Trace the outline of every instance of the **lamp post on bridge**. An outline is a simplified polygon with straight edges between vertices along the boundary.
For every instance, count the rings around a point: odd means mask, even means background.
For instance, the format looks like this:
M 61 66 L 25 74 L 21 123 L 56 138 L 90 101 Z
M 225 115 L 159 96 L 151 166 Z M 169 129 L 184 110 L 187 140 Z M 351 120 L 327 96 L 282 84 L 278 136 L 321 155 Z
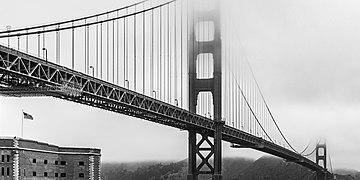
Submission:
M 90 69 L 92 69 L 92 75 L 94 78 L 94 67 L 92 66 L 90 66 Z
M 42 50 L 45 51 L 45 56 L 46 64 L 48 61 L 48 57 L 47 59 L 48 52 L 46 48 L 44 47 L 43 46 Z
M 156 92 L 157 91 L 153 90 L 154 97 L 156 100 Z
M 125 85 L 128 90 L 129 88 L 129 81 L 127 80 L 125 80 Z

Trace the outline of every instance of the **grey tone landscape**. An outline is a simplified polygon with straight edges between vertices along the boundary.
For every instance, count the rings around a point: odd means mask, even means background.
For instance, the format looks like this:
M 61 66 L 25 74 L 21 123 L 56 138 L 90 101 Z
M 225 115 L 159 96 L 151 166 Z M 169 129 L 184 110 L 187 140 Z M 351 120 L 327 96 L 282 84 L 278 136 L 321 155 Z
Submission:
M 223 180 L 315 180 L 316 178 L 314 173 L 305 168 L 294 163 L 284 161 L 284 160 L 271 156 L 264 156 L 256 160 L 243 158 L 223 158 Z M 164 162 L 158 161 L 119 163 L 103 163 L 101 168 L 102 174 L 101 176 L 103 180 L 118 180 L 120 179 L 129 180 L 181 180 L 186 179 L 187 171 L 187 160 L 176 162 Z M 340 169 L 334 171 L 337 180 L 360 180 L 360 171 Z M 202 180 L 209 179 L 209 177 L 200 176 L 199 179 Z

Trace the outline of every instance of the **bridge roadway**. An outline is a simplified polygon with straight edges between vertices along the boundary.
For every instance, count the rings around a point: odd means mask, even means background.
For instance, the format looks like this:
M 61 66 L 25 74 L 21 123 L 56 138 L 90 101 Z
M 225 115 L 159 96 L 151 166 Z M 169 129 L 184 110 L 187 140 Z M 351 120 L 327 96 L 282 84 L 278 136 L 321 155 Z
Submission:
M 215 125 L 214 121 L 205 117 L 192 113 L 184 109 L 178 107 L 113 84 L 76 71 L 63 66 L 52 63 L 31 55 L 0 45 L 0 94 L 6 96 L 51 96 L 83 104 L 139 118 L 177 128 L 185 130 L 194 129 L 199 133 L 204 134 L 214 137 Z M 297 163 L 314 171 L 325 171 L 324 169 L 312 161 L 290 150 L 230 126 L 224 125 L 222 132 L 222 137 L 224 141 L 237 144 L 276 156 Z

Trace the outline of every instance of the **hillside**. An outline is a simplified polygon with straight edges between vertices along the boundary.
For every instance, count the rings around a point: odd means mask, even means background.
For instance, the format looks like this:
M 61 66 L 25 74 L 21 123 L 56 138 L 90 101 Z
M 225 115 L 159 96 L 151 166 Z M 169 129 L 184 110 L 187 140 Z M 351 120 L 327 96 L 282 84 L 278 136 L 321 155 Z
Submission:
M 255 161 L 254 163 L 239 174 L 239 179 L 260 180 L 265 179 L 288 180 L 310 180 L 314 179 L 314 174 L 306 168 L 291 162 L 287 162 L 282 159 L 270 156 L 264 156 Z
M 334 174 L 335 173 L 337 174 L 337 178 L 339 179 L 350 180 L 360 180 L 360 172 L 355 170 L 345 169 L 336 169 L 338 170 L 334 170 Z
M 173 163 L 150 162 L 126 163 L 103 163 L 101 169 L 101 176 L 102 180 L 144 180 L 151 179 L 155 180 L 159 179 L 166 180 L 179 180 L 186 179 L 187 171 L 187 159 L 182 161 Z M 240 172 L 253 163 L 253 160 L 241 158 L 223 158 L 223 180 L 230 180 L 237 176 Z M 206 176 L 198 179 L 208 179 Z
M 223 158 L 223 180 L 298 180 L 315 180 L 315 173 L 295 163 L 287 162 L 282 159 L 271 156 L 264 156 L 255 161 L 250 159 L 238 158 Z M 104 180 L 179 180 L 186 179 L 187 171 L 187 160 L 183 160 L 178 162 L 147 162 L 125 163 L 103 163 L 101 169 L 101 178 Z M 360 180 L 360 172 L 349 170 L 335 170 L 340 175 L 336 175 L 337 180 Z M 199 180 L 209 179 L 209 176 L 200 176 Z

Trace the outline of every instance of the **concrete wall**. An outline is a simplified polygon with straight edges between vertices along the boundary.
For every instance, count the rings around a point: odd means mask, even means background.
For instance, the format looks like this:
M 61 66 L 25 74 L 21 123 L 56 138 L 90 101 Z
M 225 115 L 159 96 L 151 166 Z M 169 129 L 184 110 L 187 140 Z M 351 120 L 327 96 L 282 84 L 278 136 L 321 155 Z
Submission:
M 37 179 L 42 180 L 55 179 L 78 180 L 91 179 L 96 180 L 100 179 L 100 149 L 86 148 L 74 148 L 60 147 L 35 141 L 16 138 L 11 138 L 5 139 L 0 137 L 0 180 L 32 180 Z M 4 176 L 1 175 L 1 168 L 4 167 Z M 19 171 L 18 178 L 14 173 L 17 169 Z M 2 155 L 4 155 L 4 162 L 2 162 Z M 7 175 L 7 168 L 9 168 L 9 175 Z M 9 156 L 9 162 L 7 162 L 7 156 Z M 54 177 L 56 173 L 59 177 Z M 62 173 L 66 177 L 61 177 Z M 37 176 L 33 176 L 35 172 Z
M 0 150 L 0 180 L 12 180 L 13 178 L 13 163 L 12 154 L 13 154 L 11 150 Z

